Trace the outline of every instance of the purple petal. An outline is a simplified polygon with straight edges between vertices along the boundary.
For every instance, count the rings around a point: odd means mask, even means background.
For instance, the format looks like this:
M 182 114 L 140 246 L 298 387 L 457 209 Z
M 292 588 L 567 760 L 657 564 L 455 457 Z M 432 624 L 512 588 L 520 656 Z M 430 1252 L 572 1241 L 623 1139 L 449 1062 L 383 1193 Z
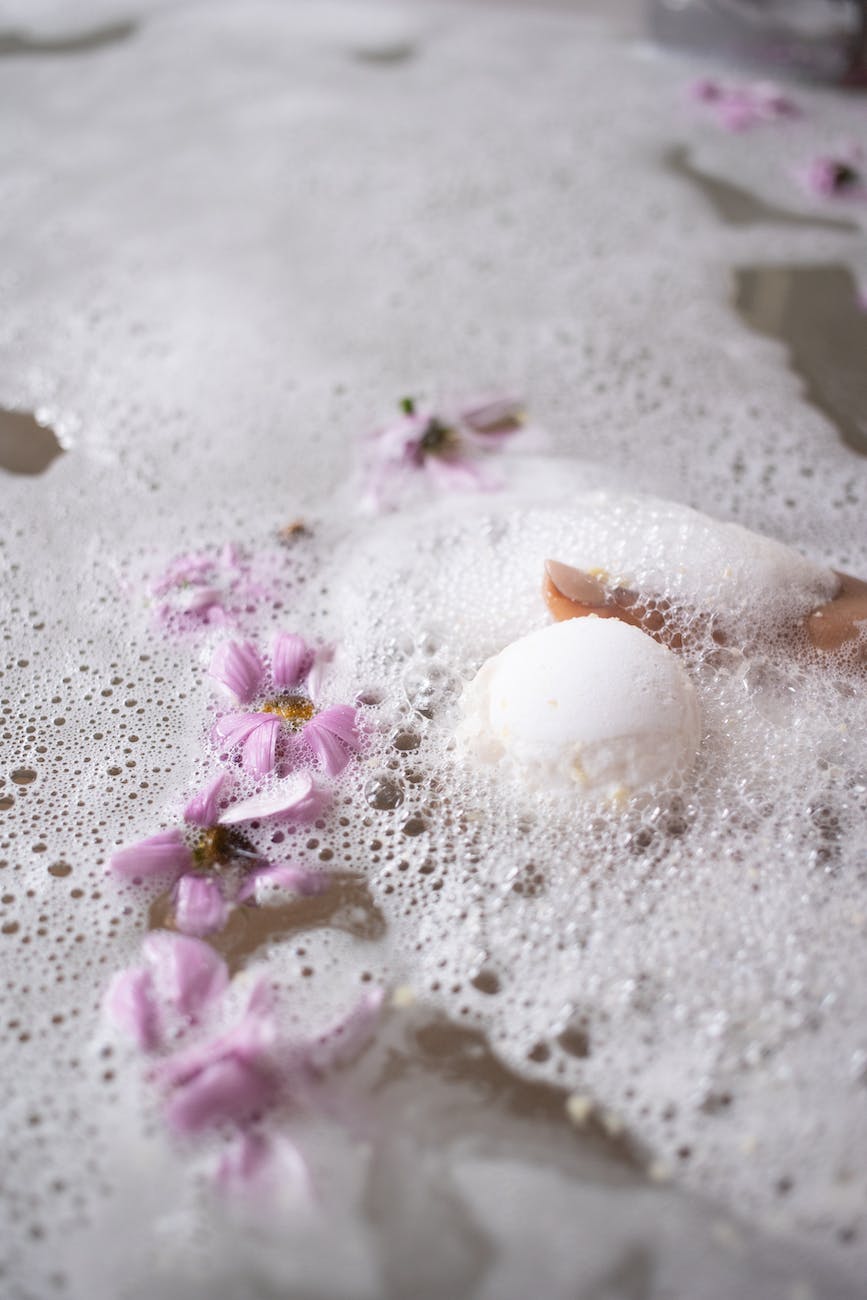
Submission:
M 280 902 L 280 894 L 285 891 L 304 896 L 315 896 L 325 892 L 330 886 L 330 878 L 325 872 L 309 870 L 299 865 L 281 864 L 271 864 L 249 873 L 242 883 L 236 901 L 243 902 L 253 898 L 260 904 L 275 898 Z
M 318 703 L 321 697 L 322 689 L 327 672 L 333 660 L 335 651 L 333 646 L 322 646 L 316 652 L 307 679 L 307 690 L 310 698 L 314 703 Z
M 223 599 L 223 594 L 220 589 L 212 586 L 196 586 L 181 592 L 174 607 L 181 612 L 190 613 L 205 612 L 213 606 L 220 605 Z
M 228 1122 L 240 1123 L 250 1119 L 274 1101 L 277 1090 L 274 1078 L 259 1067 L 234 1055 L 228 1055 L 209 1064 L 175 1091 L 168 1104 L 166 1113 L 169 1125 L 177 1134 L 196 1134 L 209 1127 Z
M 107 1015 L 116 1026 L 133 1039 L 142 1051 L 153 1051 L 159 1044 L 160 1035 L 158 1010 L 154 998 L 152 975 L 146 968 L 130 968 L 117 973 L 109 986 L 105 999 L 104 1008 Z
M 300 773 L 282 782 L 267 793 L 255 796 L 232 806 L 220 815 L 219 825 L 235 825 L 247 821 L 285 817 L 300 821 L 315 820 L 330 802 L 330 789 L 308 773 Z
M 192 855 L 180 830 L 175 828 L 156 834 L 115 852 L 109 860 L 108 869 L 111 873 L 124 879 L 151 879 L 163 876 L 175 877 L 193 866 Z
M 177 927 L 183 934 L 201 937 L 222 929 L 229 915 L 229 908 L 216 881 L 206 877 L 188 874 L 181 877 L 175 886 L 174 919 Z
M 202 827 L 207 827 L 215 825 L 219 811 L 219 801 L 228 779 L 227 774 L 221 773 L 194 795 L 185 807 L 183 815 L 186 822 Z
M 481 399 L 469 404 L 464 404 L 458 412 L 458 422 L 483 440 L 485 444 L 496 443 L 504 437 L 515 433 L 523 422 L 524 412 L 523 403 L 512 397 L 499 396 Z
M 296 634 L 283 632 L 278 634 L 275 638 L 272 650 L 272 680 L 277 689 L 288 689 L 297 686 L 303 679 L 312 659 L 312 652 L 302 637 Z
M 164 930 L 149 932 L 143 943 L 143 954 L 150 968 L 158 994 L 183 1015 L 195 1016 L 220 997 L 228 984 L 228 970 L 225 962 L 211 947 L 198 939 Z
M 214 652 L 208 672 L 214 678 L 222 684 L 235 696 L 239 703 L 248 703 L 257 693 L 261 684 L 264 670 L 262 661 L 254 646 L 249 642 L 228 641 L 219 646 Z
M 275 715 L 262 712 L 244 712 L 246 713 L 227 714 L 217 719 L 213 727 L 213 734 L 220 739 L 226 741 L 231 748 L 245 743 L 254 732 L 263 722 L 275 720 Z
M 307 1163 L 295 1145 L 283 1135 L 268 1137 L 260 1133 L 243 1132 L 222 1155 L 215 1174 L 217 1184 L 221 1190 L 229 1194 L 247 1197 L 280 1196 L 281 1201 L 287 1199 L 299 1205 L 310 1205 L 313 1200 L 313 1190 Z
M 315 1070 L 322 1072 L 345 1064 L 356 1056 L 371 1038 L 380 1018 L 384 997 L 383 989 L 377 988 L 365 993 L 343 1018 L 317 1038 L 308 1049 L 308 1061 Z
M 442 489 L 449 491 L 488 491 L 495 485 L 484 468 L 475 461 L 465 456 L 456 456 L 428 457 L 425 462 L 426 475 Z
M 272 993 L 267 981 L 258 980 L 252 992 L 242 1019 L 229 1030 L 213 1039 L 195 1044 L 174 1054 L 158 1063 L 151 1076 L 162 1086 L 173 1088 L 187 1083 L 213 1063 L 230 1055 L 251 1065 L 266 1060 L 276 1043 L 276 1027 L 272 1013 Z
M 328 773 L 333 776 L 338 775 L 345 767 L 351 758 L 351 751 L 359 748 L 360 742 L 356 725 L 356 710 L 347 705 L 338 705 L 324 711 L 304 725 L 301 731 L 302 736 Z
M 282 726 L 280 718 L 270 714 L 259 715 L 262 720 L 249 735 L 243 746 L 242 755 L 242 764 L 245 771 L 255 776 L 264 776 L 271 772 L 275 765 L 277 739 Z

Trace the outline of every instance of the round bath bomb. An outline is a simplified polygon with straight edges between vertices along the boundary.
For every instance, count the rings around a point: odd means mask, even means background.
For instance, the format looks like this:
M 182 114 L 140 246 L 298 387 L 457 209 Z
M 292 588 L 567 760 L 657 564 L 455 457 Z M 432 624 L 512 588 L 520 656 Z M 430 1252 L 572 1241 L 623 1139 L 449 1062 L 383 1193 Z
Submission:
M 700 744 L 700 714 L 693 686 L 679 658 L 640 630 L 615 619 L 602 619 L 591 616 L 554 624 L 514 642 L 485 662 L 462 696 L 463 719 L 458 728 L 459 741 L 468 754 L 481 764 L 501 764 L 534 790 L 571 790 L 578 794 L 604 798 L 616 797 L 667 781 L 689 768 Z

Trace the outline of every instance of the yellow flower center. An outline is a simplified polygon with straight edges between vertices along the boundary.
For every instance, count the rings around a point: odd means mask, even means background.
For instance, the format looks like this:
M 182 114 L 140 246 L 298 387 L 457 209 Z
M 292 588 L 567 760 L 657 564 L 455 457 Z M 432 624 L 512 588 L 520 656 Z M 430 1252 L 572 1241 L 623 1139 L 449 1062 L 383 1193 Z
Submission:
M 197 866 L 205 868 L 212 867 L 216 864 L 225 865 L 232 860 L 235 850 L 234 837 L 228 827 L 214 826 L 203 830 L 193 848 L 193 855 Z
M 263 712 L 277 715 L 294 730 L 298 730 L 315 715 L 315 708 L 311 700 L 305 696 L 299 695 L 284 694 L 267 701 L 262 707 Z

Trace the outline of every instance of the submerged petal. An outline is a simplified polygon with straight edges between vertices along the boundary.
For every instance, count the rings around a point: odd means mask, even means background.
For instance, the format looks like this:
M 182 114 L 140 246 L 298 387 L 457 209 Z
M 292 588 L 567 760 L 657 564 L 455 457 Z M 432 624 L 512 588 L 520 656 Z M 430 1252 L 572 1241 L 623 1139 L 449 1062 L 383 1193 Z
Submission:
M 175 1091 L 167 1106 L 167 1119 L 174 1132 L 184 1135 L 195 1134 L 209 1127 L 228 1122 L 240 1123 L 251 1119 L 276 1099 L 277 1083 L 271 1075 L 255 1064 L 231 1054 L 209 1064 Z
M 228 775 L 222 772 L 194 795 L 184 809 L 184 820 L 196 826 L 205 827 L 211 826 L 216 822 L 219 810 L 219 800 L 228 781 Z
M 321 697 L 322 689 L 329 667 L 333 660 L 335 651 L 333 646 L 323 646 L 316 651 L 307 678 L 307 691 L 311 700 L 318 704 Z
M 216 881 L 207 877 L 187 874 L 181 877 L 177 883 L 175 891 L 174 919 L 177 927 L 183 934 L 201 937 L 222 929 L 226 922 L 230 910 Z
M 184 839 L 183 834 L 179 829 L 174 828 L 156 834 L 117 851 L 110 858 L 107 870 L 123 879 L 150 879 L 165 876 L 175 877 L 193 866 L 192 854 Z
M 254 646 L 249 642 L 228 641 L 217 647 L 213 655 L 208 671 L 210 676 L 224 685 L 240 704 L 248 703 L 256 694 L 261 684 L 264 670 L 262 661 Z
M 331 797 L 329 788 L 308 773 L 299 773 L 282 782 L 266 793 L 254 796 L 232 806 L 222 813 L 219 819 L 220 825 L 234 825 L 247 821 L 285 817 L 300 821 L 314 820 L 325 809 Z
M 379 987 L 366 992 L 344 1016 L 310 1044 L 307 1055 L 310 1065 L 316 1070 L 322 1072 L 347 1063 L 357 1055 L 371 1038 L 380 1018 L 385 992 Z
M 235 1195 L 279 1197 L 281 1202 L 299 1208 L 313 1204 L 313 1193 L 309 1170 L 306 1162 L 296 1146 L 282 1134 L 271 1136 L 249 1131 L 241 1133 L 220 1158 L 215 1175 L 216 1183 L 222 1191 Z
M 262 714 L 260 723 L 252 730 L 243 744 L 242 755 L 242 764 L 245 771 L 255 776 L 265 776 L 275 767 L 277 739 L 281 728 L 280 718 L 270 714 Z
M 152 975 L 146 968 L 129 968 L 116 974 L 108 988 L 104 1003 L 105 1013 L 116 1026 L 133 1039 L 142 1051 L 151 1051 L 159 1045 L 160 1034 L 158 1009 L 155 1001 Z
M 143 953 L 152 973 L 153 981 L 159 995 L 183 1015 L 195 1016 L 220 997 L 228 984 L 228 970 L 225 962 L 211 947 L 196 938 L 163 930 L 148 933 L 143 943 Z
M 302 637 L 296 634 L 283 632 L 275 637 L 272 650 L 272 680 L 277 689 L 289 689 L 299 685 L 311 664 L 313 656 L 312 652 Z
M 324 872 L 307 869 L 300 865 L 286 864 L 270 864 L 248 874 L 238 891 L 237 902 L 243 902 L 253 899 L 259 904 L 285 901 L 284 896 L 286 892 L 308 897 L 324 893 L 330 887 L 330 877 Z

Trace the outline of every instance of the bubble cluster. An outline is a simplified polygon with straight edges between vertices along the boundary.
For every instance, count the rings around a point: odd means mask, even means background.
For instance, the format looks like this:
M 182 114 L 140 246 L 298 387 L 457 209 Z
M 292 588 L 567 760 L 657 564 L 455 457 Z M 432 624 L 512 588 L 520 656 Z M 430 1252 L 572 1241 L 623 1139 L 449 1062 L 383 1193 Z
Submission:
M 50 3 L 25 59 L 0 52 L 11 130 L 0 143 L 3 244 L 0 406 L 54 430 L 65 451 L 36 475 L 0 474 L 0 937 L 6 1140 L 0 1292 L 17 1300 L 98 1292 L 81 1284 L 115 1241 L 142 1248 L 123 1284 L 149 1286 L 154 1258 L 180 1273 L 207 1233 L 195 1202 L 196 1159 L 169 1149 L 137 1061 L 104 1027 L 99 1004 L 111 973 L 136 959 L 144 930 L 167 919 L 166 894 L 105 878 L 111 850 L 178 822 L 185 801 L 211 771 L 209 655 L 230 634 L 265 644 L 278 627 L 337 645 L 332 699 L 358 699 L 369 740 L 327 816 L 309 828 L 252 828 L 260 846 L 332 873 L 329 894 L 245 913 L 219 939 L 233 972 L 263 961 L 306 1028 L 373 980 L 397 986 L 489 1042 L 498 1062 L 572 1100 L 573 1121 L 592 1111 L 644 1146 L 652 1170 L 772 1228 L 795 1233 L 863 1278 L 865 1023 L 864 815 L 867 797 L 863 683 L 846 657 L 822 662 L 797 637 L 799 615 L 828 590 L 828 566 L 866 575 L 863 465 L 806 395 L 784 349 L 737 317 L 738 269 L 818 263 L 848 268 L 844 288 L 865 278 L 858 210 L 835 223 L 721 225 L 700 191 L 664 161 L 674 142 L 686 148 L 691 172 L 748 188 L 771 213 L 798 205 L 789 169 L 851 126 L 852 104 L 804 88 L 802 120 L 769 137 L 723 138 L 686 113 L 672 85 L 691 68 L 645 57 L 605 18 L 326 3 L 310 6 L 163 6 L 140 0 L 124 38 L 52 51 Z M 461 688 L 490 654 L 545 623 L 541 563 L 550 556 L 625 576 L 689 631 L 682 658 L 699 693 L 706 734 L 695 772 L 654 799 L 612 812 L 510 789 L 465 763 L 452 744 Z M 531 423 L 494 464 L 504 492 L 462 503 L 444 496 L 402 518 L 360 518 L 354 467 L 362 435 L 410 392 L 431 400 L 496 385 L 524 394 Z M 211 556 L 210 583 L 230 587 L 226 622 L 198 615 L 182 587 L 161 622 L 154 585 L 179 554 Z M 636 492 L 655 493 L 771 535 L 807 559 L 749 540 L 723 572 L 731 531 L 703 547 L 675 508 L 637 503 Z M 785 275 L 755 282 L 763 328 L 784 296 Z M 250 570 L 234 588 L 221 558 L 233 542 Z M 492 1224 L 498 1260 L 515 1258 L 507 1227 Z M 557 1187 L 537 1217 L 556 1223 Z

